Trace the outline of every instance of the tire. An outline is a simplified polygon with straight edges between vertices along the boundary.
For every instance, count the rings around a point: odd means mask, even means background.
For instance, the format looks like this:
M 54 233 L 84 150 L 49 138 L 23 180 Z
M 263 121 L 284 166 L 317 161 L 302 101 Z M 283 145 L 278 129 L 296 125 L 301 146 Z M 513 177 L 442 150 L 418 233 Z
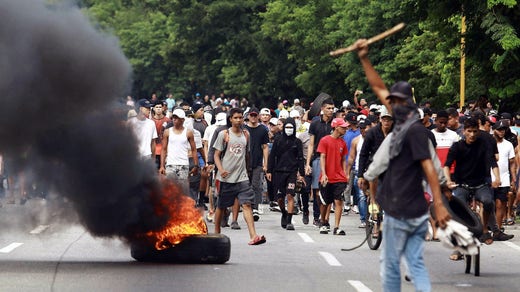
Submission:
M 377 250 L 381 244 L 382 240 L 382 232 L 380 228 L 379 227 L 382 222 L 382 217 L 379 213 L 378 216 L 378 220 L 376 221 L 380 222 L 377 224 L 371 220 L 368 220 L 366 227 L 367 244 L 371 250 Z M 380 229 L 377 233 L 377 238 L 374 238 L 373 233 L 374 228 Z
M 331 96 L 326 93 L 320 93 L 315 99 L 312 104 L 311 108 L 309 110 L 308 115 L 308 119 L 310 120 L 314 117 L 320 115 L 321 108 L 323 101 L 329 98 L 331 98 Z
M 186 264 L 223 264 L 229 260 L 231 247 L 230 239 L 226 236 L 221 234 L 205 234 L 201 235 L 193 235 L 186 238 L 180 243 L 173 247 L 162 250 L 156 250 L 153 244 L 146 242 L 135 242 L 131 244 L 131 256 L 138 261 L 143 262 L 179 263 Z
M 450 197 L 452 198 L 448 202 L 448 198 L 444 195 L 442 197 L 443 202 L 451 216 L 453 220 L 466 226 L 470 232 L 472 232 L 474 237 L 479 238 L 483 233 L 483 226 L 481 221 L 478 215 L 470 209 L 467 203 L 460 199 L 454 196 Z M 435 214 L 433 204 L 430 209 L 431 216 L 435 219 Z

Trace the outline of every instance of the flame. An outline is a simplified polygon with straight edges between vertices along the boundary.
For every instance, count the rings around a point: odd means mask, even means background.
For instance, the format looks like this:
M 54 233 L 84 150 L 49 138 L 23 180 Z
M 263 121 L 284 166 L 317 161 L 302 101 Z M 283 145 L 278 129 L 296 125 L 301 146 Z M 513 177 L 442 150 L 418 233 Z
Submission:
M 163 193 L 160 204 L 166 204 L 170 219 L 162 230 L 156 231 L 148 231 L 145 236 L 155 242 L 155 248 L 158 250 L 162 250 L 179 244 L 184 238 L 197 234 L 207 234 L 208 232 L 205 222 L 200 212 L 195 207 L 195 201 L 181 192 L 179 187 L 172 182 L 165 179 L 161 180 Z

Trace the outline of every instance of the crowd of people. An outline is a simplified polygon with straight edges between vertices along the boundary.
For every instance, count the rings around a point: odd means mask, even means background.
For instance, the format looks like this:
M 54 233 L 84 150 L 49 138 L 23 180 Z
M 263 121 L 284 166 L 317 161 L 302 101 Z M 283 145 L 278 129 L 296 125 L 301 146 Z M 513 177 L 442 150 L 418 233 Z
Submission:
M 365 228 L 369 214 L 366 201 L 368 195 L 380 204 L 385 213 L 384 240 L 394 242 L 384 247 L 385 260 L 382 264 L 384 288 L 389 291 L 395 291 L 400 258 L 406 257 L 416 285 L 425 285 L 420 291 L 428 291 L 428 280 L 423 271 L 423 264 L 410 264 L 414 257 L 422 257 L 422 240 L 436 240 L 435 224 L 428 214 L 429 204 L 435 205 L 441 228 L 449 217 L 440 202 L 442 183 L 445 192 L 468 201 L 471 192 L 482 207 L 483 234 L 479 240 L 485 244 L 512 239 L 513 235 L 505 234 L 503 226 L 514 224 L 520 209 L 519 170 L 520 113 L 496 112 L 484 95 L 461 110 L 456 108 L 433 109 L 427 101 L 417 107 L 411 84 L 399 81 L 388 90 L 367 57 L 368 48 L 362 39 L 357 44 L 358 54 L 369 83 L 378 100 L 370 103 L 363 96 L 363 91 L 355 90 L 352 99 L 339 103 L 331 98 L 326 98 L 316 105 L 305 105 L 298 99 L 280 101 L 275 109 L 258 108 L 246 99 L 229 99 L 221 93 L 220 97 L 196 94 L 194 102 L 190 104 L 169 94 L 163 100 L 154 95 L 150 98 L 136 101 L 127 97 L 127 125 L 134 130 L 140 157 L 155 161 L 159 174 L 176 181 L 186 195 L 191 197 L 207 221 L 214 224 L 214 233 L 220 233 L 222 228 L 241 229 L 238 218 L 241 209 L 250 237 L 249 245 L 265 244 L 266 237 L 257 233 L 254 225 L 262 216 L 261 204 L 267 204 L 281 213 L 280 227 L 286 230 L 295 230 L 294 215 L 302 213 L 302 224 L 314 224 L 320 234 L 347 235 L 341 224 L 341 214 L 352 210 L 359 215 L 359 228 Z M 2 158 L 1 173 L 7 203 L 14 204 L 16 196 L 23 205 L 29 193 L 25 186 L 23 173 L 8 174 L 8 164 Z M 384 155 L 388 161 L 374 177 L 363 175 L 381 161 L 373 160 L 385 139 L 391 139 Z M 397 245 L 399 234 L 405 229 L 407 239 L 416 242 L 412 247 Z M 438 158 L 443 172 L 439 176 L 432 162 Z M 436 150 L 433 158 L 428 149 L 430 142 Z M 314 117 L 310 115 L 310 106 L 319 109 Z M 454 252 L 449 258 L 459 260 L 463 256 Z M 329 222 L 330 213 L 334 213 L 333 228 Z M 367 180 L 374 186 L 369 191 Z M 427 232 L 429 219 L 432 232 Z

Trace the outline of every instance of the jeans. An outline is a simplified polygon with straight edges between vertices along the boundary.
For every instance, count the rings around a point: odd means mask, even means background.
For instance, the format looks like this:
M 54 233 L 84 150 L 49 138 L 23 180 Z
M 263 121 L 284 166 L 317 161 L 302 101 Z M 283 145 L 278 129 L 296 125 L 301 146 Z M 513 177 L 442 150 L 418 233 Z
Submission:
M 358 177 L 359 176 L 355 175 L 353 183 L 353 193 L 355 198 L 354 201 L 356 201 L 357 199 L 359 212 L 361 222 L 366 222 L 367 218 L 367 208 L 368 210 L 367 204 L 367 200 L 365 195 L 361 189 L 360 190 L 357 183 L 358 181 Z
M 262 199 L 263 186 L 262 185 L 262 177 L 264 174 L 262 166 L 257 166 L 252 169 L 251 180 L 251 185 L 255 194 L 255 196 L 253 204 L 253 209 L 258 210 L 258 205 L 261 203 Z
M 423 256 L 424 250 L 424 240 L 428 227 L 427 223 L 430 215 L 426 214 L 418 218 L 406 219 L 397 219 L 386 214 L 384 218 L 382 251 L 380 260 L 381 264 L 380 266 L 383 283 L 383 291 L 388 292 L 392 292 L 401 291 L 401 283 L 400 260 L 403 255 L 405 259 L 416 291 L 427 292 L 431 291 L 431 285 L 427 269 L 426 269 Z

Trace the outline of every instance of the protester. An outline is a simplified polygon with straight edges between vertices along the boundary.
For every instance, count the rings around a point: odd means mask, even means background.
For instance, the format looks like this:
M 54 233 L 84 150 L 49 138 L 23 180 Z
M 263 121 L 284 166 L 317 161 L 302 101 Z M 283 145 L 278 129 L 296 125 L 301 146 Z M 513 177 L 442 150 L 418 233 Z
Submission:
M 130 127 L 134 130 L 135 136 L 137 139 L 137 143 L 140 156 L 144 158 L 154 159 L 156 147 L 155 146 L 155 140 L 158 136 L 156 128 L 154 122 L 148 119 L 152 105 L 147 99 L 140 99 L 137 104 L 138 108 L 137 109 L 138 113 L 136 119 L 129 119 L 127 122 Z

